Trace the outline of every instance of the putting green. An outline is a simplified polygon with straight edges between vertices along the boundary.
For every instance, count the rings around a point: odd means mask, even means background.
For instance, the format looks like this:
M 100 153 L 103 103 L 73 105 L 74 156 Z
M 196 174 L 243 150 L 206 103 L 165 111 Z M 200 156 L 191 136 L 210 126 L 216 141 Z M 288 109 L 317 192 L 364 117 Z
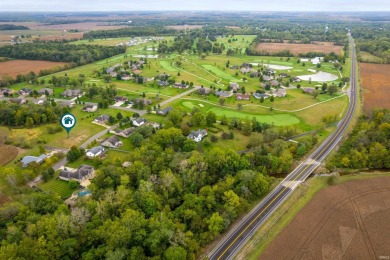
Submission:
M 226 80 L 233 81 L 237 82 L 239 80 L 229 74 L 221 70 L 214 66 L 210 65 L 202 65 L 206 70 L 210 71 L 216 75 L 216 76 Z
M 182 101 L 182 105 L 187 108 L 192 109 L 197 105 L 192 104 L 194 103 L 193 102 L 187 101 L 183 102 Z

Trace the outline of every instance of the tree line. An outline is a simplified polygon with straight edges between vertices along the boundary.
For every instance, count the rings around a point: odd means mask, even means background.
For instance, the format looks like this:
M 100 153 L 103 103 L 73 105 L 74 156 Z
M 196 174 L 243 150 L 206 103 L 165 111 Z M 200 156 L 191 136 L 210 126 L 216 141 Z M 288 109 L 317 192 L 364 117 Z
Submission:
M 20 25 L 8 24 L 0 24 L 0 31 L 7 30 L 29 30 L 29 28 L 25 26 Z
M 84 33 L 83 39 L 109 38 L 128 37 L 142 37 L 147 36 L 170 35 L 175 35 L 177 32 L 177 30 L 171 28 L 167 28 L 160 26 L 147 26 L 145 27 L 134 27 L 124 28 L 112 30 L 98 30 Z
M 126 47 L 122 46 L 116 46 L 84 45 L 75 45 L 54 41 L 49 42 L 35 41 L 33 43 L 25 44 L 18 44 L 10 46 L 6 46 L 0 47 L 0 56 L 18 59 L 39 60 L 43 60 L 57 62 L 70 62 L 78 65 L 82 65 L 117 55 L 126 52 Z

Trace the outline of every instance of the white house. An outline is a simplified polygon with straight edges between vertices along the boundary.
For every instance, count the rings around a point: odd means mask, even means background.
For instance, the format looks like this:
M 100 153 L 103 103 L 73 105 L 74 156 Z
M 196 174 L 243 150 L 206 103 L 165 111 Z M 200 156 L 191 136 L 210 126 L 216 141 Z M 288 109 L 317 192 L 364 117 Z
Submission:
M 133 120 L 132 121 L 133 125 L 137 127 L 138 127 L 145 124 L 146 123 L 146 119 L 142 118 L 138 118 Z
M 87 105 L 83 107 L 83 111 L 86 112 L 95 112 L 97 109 L 98 108 L 97 105 L 93 104 L 89 105 Z
M 90 158 L 92 158 L 100 156 L 105 152 L 104 148 L 101 146 L 98 146 L 94 147 L 86 152 L 86 156 Z
M 196 142 L 200 142 L 206 135 L 207 137 L 207 130 L 196 130 L 198 131 L 193 131 L 186 137 L 193 140 Z

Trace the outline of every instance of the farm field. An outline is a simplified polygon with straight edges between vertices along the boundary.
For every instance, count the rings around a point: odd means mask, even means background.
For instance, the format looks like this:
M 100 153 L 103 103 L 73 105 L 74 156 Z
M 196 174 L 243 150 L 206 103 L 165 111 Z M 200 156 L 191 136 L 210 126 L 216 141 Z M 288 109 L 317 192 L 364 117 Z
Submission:
M 360 63 L 360 68 L 362 80 L 363 96 L 363 108 L 364 112 L 368 113 L 376 108 L 390 108 L 390 74 L 389 76 L 390 65 L 380 64 L 374 64 Z
M 313 198 L 295 217 L 292 221 L 271 243 L 259 259 L 306 259 L 315 256 L 319 259 L 378 259 L 382 256 L 389 256 L 390 244 L 384 241 L 390 241 L 390 233 L 383 230 L 390 230 L 390 225 L 387 220 L 390 213 L 390 188 L 390 176 L 383 176 L 368 179 L 348 181 L 342 184 L 330 187 L 320 191 Z
M 362 51 L 359 52 L 359 57 L 361 62 L 369 62 L 378 63 L 382 63 L 383 59 L 379 57 L 372 54 L 368 52 Z
M 11 60 L 4 62 L 0 62 L 0 78 L 4 77 L 5 76 L 9 76 L 14 78 L 19 74 L 26 74 L 32 71 L 36 73 L 37 73 L 41 70 L 50 69 L 57 67 L 61 67 L 67 64 L 68 63 L 60 62 L 41 61 L 25 60 Z
M 5 165 L 9 162 L 13 160 L 18 154 L 18 150 L 17 147 L 9 145 L 6 145 L 0 144 L 0 166 L 4 166 Z
M 334 52 L 337 54 L 341 53 L 343 46 L 337 46 L 330 42 L 315 42 L 311 44 L 305 44 L 283 43 L 260 43 L 255 47 L 255 51 L 262 52 L 276 53 L 277 52 L 288 50 L 295 55 L 303 53 L 314 52 L 327 53 Z

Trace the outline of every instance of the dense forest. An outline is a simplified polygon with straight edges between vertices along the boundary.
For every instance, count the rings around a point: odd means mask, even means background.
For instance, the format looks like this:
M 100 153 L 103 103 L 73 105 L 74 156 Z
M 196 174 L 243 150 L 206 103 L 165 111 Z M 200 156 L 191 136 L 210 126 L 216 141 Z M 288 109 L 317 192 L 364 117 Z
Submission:
M 0 24 L 0 31 L 7 30 L 29 30 L 29 28 L 25 26 L 18 25 L 8 24 Z
M 390 110 L 377 110 L 368 115 L 362 115 L 349 137 L 341 147 L 335 157 L 329 162 L 328 166 L 331 170 L 335 167 L 341 168 L 364 169 L 390 169 Z
M 44 60 L 58 62 L 71 62 L 80 65 L 88 64 L 89 63 L 114 56 L 125 52 L 127 47 L 121 46 L 111 47 L 113 46 L 87 45 L 73 45 L 60 42 L 50 42 L 36 41 L 30 44 L 20 44 L 0 47 L 0 56 L 18 59 L 39 60 Z
M 132 27 L 113 30 L 102 30 L 92 31 L 84 34 L 83 38 L 86 39 L 101 38 L 105 38 L 128 37 L 140 37 L 149 36 L 170 35 L 174 35 L 178 32 L 174 29 L 161 27 L 157 26 L 158 27 Z

